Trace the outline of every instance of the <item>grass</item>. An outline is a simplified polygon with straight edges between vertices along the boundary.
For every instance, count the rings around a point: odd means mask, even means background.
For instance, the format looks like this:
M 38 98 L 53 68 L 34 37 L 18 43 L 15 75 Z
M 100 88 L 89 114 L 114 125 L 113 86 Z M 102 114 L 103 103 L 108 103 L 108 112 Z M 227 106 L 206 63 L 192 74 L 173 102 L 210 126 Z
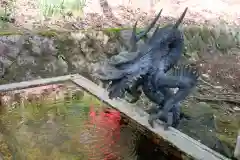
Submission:
M 72 16 L 81 16 L 83 12 L 82 10 L 83 8 L 86 4 L 86 0 L 39 0 L 40 7 L 42 15 L 46 18 L 48 17 L 59 16 L 67 16 L 65 15 Z
M 12 18 L 11 15 L 14 11 L 15 7 L 15 0 L 8 0 L 10 1 L 5 1 L 1 2 L 0 13 L 0 27 L 1 29 L 5 29 L 9 27 L 9 26 L 8 22 L 12 23 L 13 22 L 16 20 Z

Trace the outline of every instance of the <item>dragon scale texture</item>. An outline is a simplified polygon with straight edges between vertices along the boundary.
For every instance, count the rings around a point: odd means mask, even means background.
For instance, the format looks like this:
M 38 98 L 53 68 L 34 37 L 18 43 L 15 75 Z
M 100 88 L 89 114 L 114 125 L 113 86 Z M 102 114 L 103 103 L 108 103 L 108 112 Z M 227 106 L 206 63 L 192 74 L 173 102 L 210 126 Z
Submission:
M 182 65 L 178 66 L 176 65 L 180 58 L 181 58 L 184 46 L 184 37 L 182 32 L 178 28 L 184 17 L 187 11 L 187 7 L 180 17 L 174 25 L 170 25 L 160 28 L 158 24 L 151 37 L 148 37 L 147 33 L 153 28 L 161 14 L 162 10 L 161 10 L 150 25 L 138 35 L 136 33 L 136 29 L 137 21 L 134 25 L 130 42 L 129 50 L 122 52 L 117 55 L 112 57 L 104 62 L 102 66 L 96 69 L 94 75 L 102 81 L 107 81 L 110 83 L 108 88 L 109 94 L 109 98 L 123 98 L 126 91 L 134 97 L 130 102 L 133 103 L 137 101 L 141 93 L 138 87 L 142 86 L 142 90 L 146 97 L 157 105 L 154 112 L 150 112 L 149 122 L 153 127 L 153 120 L 160 119 L 164 121 L 166 130 L 170 126 L 176 127 L 179 123 L 181 115 L 180 110 L 180 102 L 184 100 L 191 92 L 192 89 L 196 86 L 199 75 L 198 70 L 188 65 Z M 143 46 L 137 48 L 137 42 L 146 36 L 147 38 Z M 174 94 L 170 88 L 178 88 L 178 91 Z

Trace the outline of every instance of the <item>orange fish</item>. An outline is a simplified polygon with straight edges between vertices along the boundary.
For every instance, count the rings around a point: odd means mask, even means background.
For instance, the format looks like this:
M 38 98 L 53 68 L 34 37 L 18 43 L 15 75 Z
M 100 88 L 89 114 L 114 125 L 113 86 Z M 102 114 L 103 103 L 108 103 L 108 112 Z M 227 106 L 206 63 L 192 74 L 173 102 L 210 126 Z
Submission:
M 108 109 L 101 111 L 98 113 L 97 114 L 93 107 L 91 104 L 90 108 L 89 117 L 89 121 L 97 133 L 98 138 L 99 136 L 99 142 L 94 146 L 98 149 L 105 155 L 105 160 L 110 160 L 117 156 L 113 154 L 111 150 L 112 147 L 120 137 L 120 127 L 121 113 L 118 111 L 114 109 Z

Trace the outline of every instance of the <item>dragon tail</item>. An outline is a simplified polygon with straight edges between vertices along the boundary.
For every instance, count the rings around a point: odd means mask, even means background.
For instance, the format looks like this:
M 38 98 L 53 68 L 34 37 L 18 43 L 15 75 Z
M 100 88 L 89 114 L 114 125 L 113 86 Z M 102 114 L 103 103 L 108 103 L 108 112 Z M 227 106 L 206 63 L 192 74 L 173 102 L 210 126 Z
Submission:
M 173 29 L 177 29 L 179 25 L 180 25 L 182 21 L 185 16 L 188 9 L 188 8 L 187 6 L 182 14 L 173 27 Z

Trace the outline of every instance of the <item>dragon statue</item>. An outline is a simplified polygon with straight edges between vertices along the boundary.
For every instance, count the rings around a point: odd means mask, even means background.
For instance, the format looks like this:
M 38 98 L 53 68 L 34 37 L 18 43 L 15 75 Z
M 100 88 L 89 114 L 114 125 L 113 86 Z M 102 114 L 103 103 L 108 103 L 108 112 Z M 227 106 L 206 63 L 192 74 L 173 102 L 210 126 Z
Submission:
M 182 54 L 184 46 L 184 37 L 182 32 L 178 28 L 186 13 L 188 8 L 187 7 L 174 25 L 170 25 L 160 28 L 158 24 L 151 37 L 148 37 L 148 33 L 155 25 L 161 14 L 162 9 L 146 29 L 137 34 L 136 31 L 137 22 L 134 24 L 128 50 L 121 52 L 117 55 L 98 63 L 94 71 L 93 75 L 102 81 L 109 83 L 108 90 L 110 99 L 117 98 L 123 98 L 126 92 L 135 97 L 131 102 L 133 103 L 137 101 L 141 95 L 140 86 L 146 97 L 157 105 L 150 113 L 149 119 L 149 123 L 153 128 L 153 121 L 160 118 L 164 123 L 164 128 L 166 129 L 170 126 L 177 127 L 180 120 L 180 102 L 184 100 L 190 93 L 197 83 L 199 75 L 197 68 L 186 65 L 176 65 Z M 138 42 L 145 37 L 144 44 L 138 46 Z M 171 89 L 171 88 L 179 88 L 175 94 Z

